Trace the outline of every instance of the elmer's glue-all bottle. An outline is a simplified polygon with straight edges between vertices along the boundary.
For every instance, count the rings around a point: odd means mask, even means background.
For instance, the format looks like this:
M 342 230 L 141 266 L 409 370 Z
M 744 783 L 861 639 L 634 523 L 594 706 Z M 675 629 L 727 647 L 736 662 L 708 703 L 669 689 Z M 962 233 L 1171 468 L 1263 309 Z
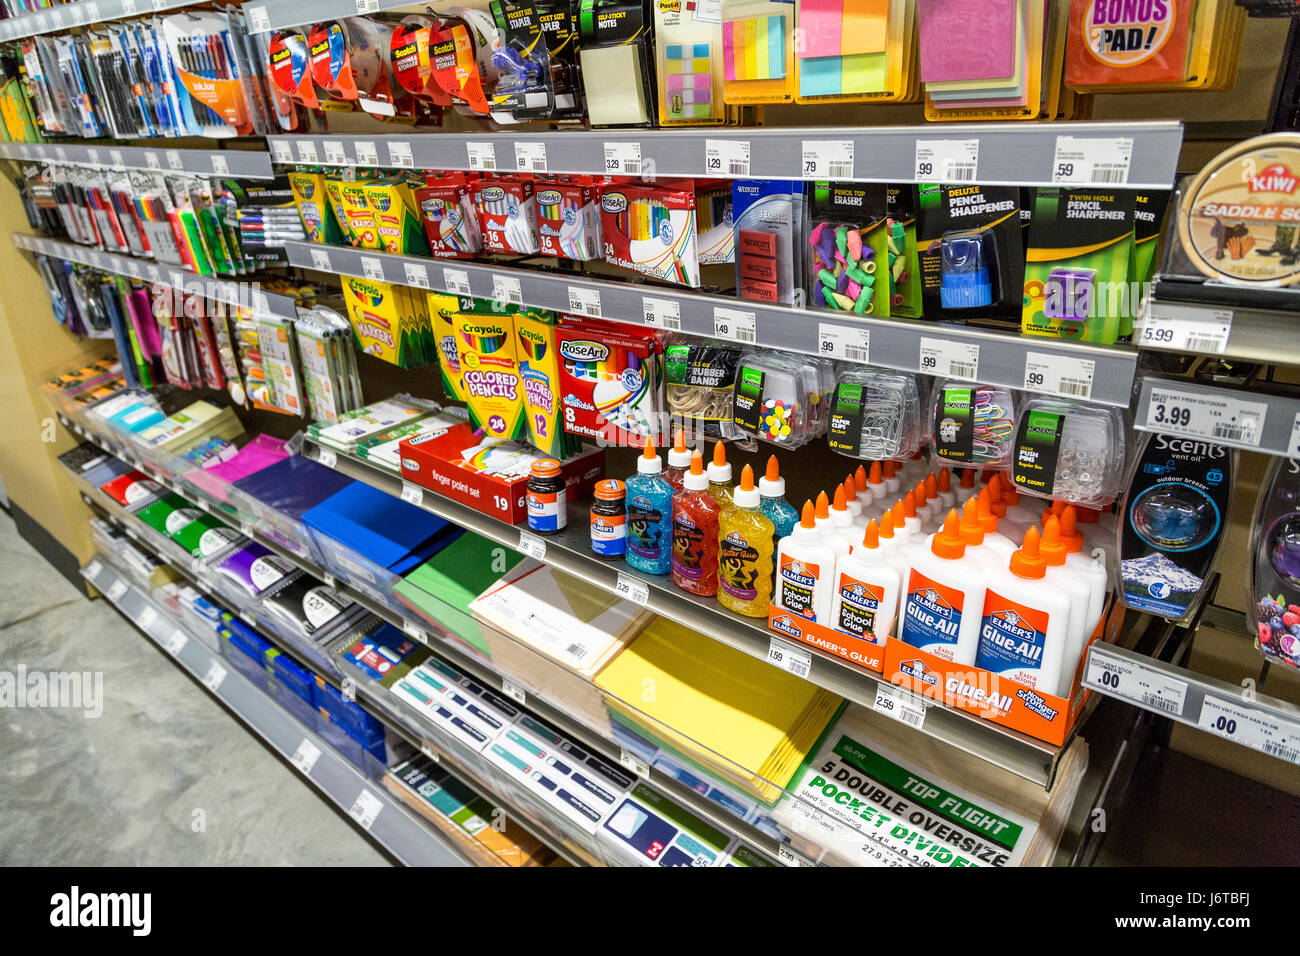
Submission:
M 846 504 L 852 516 L 853 523 L 856 525 L 864 510 L 862 502 L 858 500 L 854 476 L 848 475 L 842 483 L 845 494 Z
M 1060 538 L 1067 552 L 1066 567 L 1080 574 L 1089 587 L 1088 611 L 1084 621 L 1085 639 L 1091 635 L 1102 615 L 1109 586 L 1109 578 L 1103 562 L 1104 552 L 1098 549 L 1091 555 L 1082 553 L 1084 541 L 1082 534 L 1076 529 L 1076 506 L 1066 505 L 1060 516 Z
M 642 455 L 637 460 L 637 472 L 626 480 L 626 504 L 628 531 L 627 564 L 635 569 L 646 573 L 660 575 L 668 574 L 671 566 L 672 548 L 671 532 L 673 488 L 662 475 L 662 461 L 656 453 L 653 438 L 647 435 Z
M 673 550 L 671 562 L 671 580 L 680 588 L 693 594 L 712 596 L 716 594 L 718 585 L 718 536 L 721 507 L 709 492 L 709 484 L 700 452 L 696 450 L 692 457 L 690 470 L 683 479 L 683 489 L 673 498 Z
M 712 460 L 705 470 L 710 483 L 710 493 L 724 510 L 731 507 L 733 502 L 733 484 L 732 467 L 726 459 L 725 450 L 725 445 L 720 441 L 715 444 Z
M 897 473 L 897 464 L 891 460 L 884 460 L 882 463 L 882 479 L 884 483 L 886 491 L 886 495 L 890 497 L 897 495 L 902 485 L 901 477 Z
M 684 477 L 691 464 L 692 451 L 685 444 L 685 430 L 678 428 L 674 444 L 667 452 L 667 466 L 663 471 L 663 476 L 674 489 L 674 493 L 678 493 L 682 490 Z
M 969 665 L 974 663 L 977 652 L 985 590 L 983 561 L 965 559 L 965 544 L 959 535 L 957 511 L 953 510 L 946 515 L 942 530 L 935 534 L 929 550 L 916 552 L 908 576 L 899 635 L 904 642 L 957 664 Z
M 999 521 L 991 508 L 989 491 L 987 487 L 981 489 L 975 499 L 977 506 L 977 512 L 978 518 L 984 529 L 984 544 L 999 554 L 1004 560 L 1009 559 L 1010 555 L 1016 548 L 1014 542 L 1004 534 L 999 531 Z
M 799 513 L 785 498 L 785 480 L 780 477 L 777 456 L 773 455 L 768 458 L 765 475 L 758 482 L 761 511 L 773 522 L 778 539 L 790 534 L 800 519 Z
M 1042 532 L 1040 547 L 1040 553 L 1047 567 L 1046 580 L 1066 592 L 1070 599 L 1070 612 L 1063 666 L 1065 675 L 1063 679 L 1067 688 L 1072 680 L 1075 668 L 1089 636 L 1085 631 L 1085 621 L 1088 614 L 1089 600 L 1089 587 L 1082 576 L 1066 566 L 1068 552 L 1060 537 L 1060 520 L 1054 515 L 1048 517 Z
M 719 521 L 719 577 L 718 602 L 730 610 L 749 617 L 767 616 L 771 594 L 774 550 L 774 525 L 761 511 L 759 493 L 754 485 L 752 468 L 746 465 L 742 471 L 742 483 L 735 489 L 732 508 L 724 508 Z
M 1062 685 L 1062 662 L 1067 649 L 1070 598 L 1061 588 L 1046 580 L 1048 568 L 1040 553 L 1038 528 L 1032 525 L 1025 533 L 1022 547 L 1011 555 L 1007 566 L 988 570 L 976 666 L 1035 689 L 1040 693 L 1059 696 L 1069 685 Z
M 836 565 L 830 623 L 839 632 L 867 640 L 888 637 L 893 626 L 901 583 L 899 572 L 889 562 L 889 557 L 881 546 L 877 522 L 871 519 L 865 529 L 862 542 L 854 547 L 850 555 L 840 558 Z
M 959 484 L 956 492 L 958 505 L 964 505 L 966 499 L 974 497 L 980 489 L 976 481 L 976 473 L 974 468 L 964 468 L 961 472 Z
M 902 514 L 905 527 L 910 536 L 920 536 L 925 530 L 917 509 L 915 491 L 909 491 L 902 497 Z M 896 510 L 895 516 L 896 522 L 899 516 Z
M 789 535 L 780 539 L 777 552 L 777 574 L 773 602 L 776 607 L 807 620 L 826 624 L 829 618 L 836 557 L 816 527 L 814 505 L 806 500 L 800 521 Z
M 924 481 L 918 481 L 912 491 L 916 514 L 920 522 L 922 530 L 929 531 L 934 515 L 933 509 L 929 504 L 929 495 Z
M 849 553 L 852 546 L 852 540 L 841 534 L 831 514 L 830 507 L 830 500 L 825 491 L 818 493 L 815 508 L 815 522 L 817 530 L 827 545 L 837 557 Z
M 882 467 L 880 461 L 874 461 L 866 471 L 865 478 L 865 486 L 873 501 L 878 502 L 885 501 L 887 494 L 887 489 L 884 483 Z M 855 483 L 858 475 L 863 473 L 863 467 L 859 466 L 855 475 Z M 859 492 L 863 488 L 859 486 Z
M 936 493 L 942 509 L 941 513 L 945 513 L 958 505 L 956 492 L 952 490 L 950 470 L 946 467 L 942 467 L 937 474 L 936 481 Z

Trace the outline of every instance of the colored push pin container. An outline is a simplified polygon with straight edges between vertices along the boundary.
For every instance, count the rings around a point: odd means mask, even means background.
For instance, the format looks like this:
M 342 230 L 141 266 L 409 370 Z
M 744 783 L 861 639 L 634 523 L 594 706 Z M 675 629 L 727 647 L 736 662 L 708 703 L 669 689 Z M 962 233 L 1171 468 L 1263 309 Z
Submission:
M 1046 318 L 1071 321 L 1085 321 L 1089 316 L 1093 295 L 1096 270 L 1088 269 L 1056 269 L 1049 275 L 1044 288 L 1044 314 Z
M 941 274 L 940 297 L 944 309 L 968 309 L 991 305 L 993 298 L 993 289 L 990 268 L 991 250 L 986 249 L 986 234 L 978 231 L 947 232 L 941 239 Z
M 662 461 L 655 451 L 653 439 L 647 435 L 642 456 L 637 459 L 637 473 L 627 478 L 625 495 L 628 529 L 628 544 L 626 560 L 630 567 L 648 574 L 665 575 L 670 572 L 672 555 L 671 532 L 673 488 L 662 475 Z
M 777 459 L 774 455 L 769 457 L 764 477 L 758 481 L 761 511 L 773 522 L 777 538 L 783 538 L 790 534 L 800 519 L 800 515 L 785 498 L 785 480 L 780 477 Z

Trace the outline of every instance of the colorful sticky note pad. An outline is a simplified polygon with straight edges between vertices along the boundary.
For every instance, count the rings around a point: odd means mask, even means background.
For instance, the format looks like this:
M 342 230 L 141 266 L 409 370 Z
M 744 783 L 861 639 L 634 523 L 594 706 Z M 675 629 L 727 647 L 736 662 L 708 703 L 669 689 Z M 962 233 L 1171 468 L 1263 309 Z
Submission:
M 780 14 L 726 22 L 723 26 L 724 75 L 727 81 L 781 79 L 785 77 L 785 19 Z

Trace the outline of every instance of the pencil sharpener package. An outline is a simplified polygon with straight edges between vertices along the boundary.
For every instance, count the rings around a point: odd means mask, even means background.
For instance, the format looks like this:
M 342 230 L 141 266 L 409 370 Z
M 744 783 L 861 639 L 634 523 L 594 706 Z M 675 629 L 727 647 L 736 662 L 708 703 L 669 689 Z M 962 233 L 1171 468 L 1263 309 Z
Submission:
M 718 21 L 696 17 L 704 12 L 695 5 L 672 1 L 654 3 L 655 47 L 657 52 L 658 98 L 658 115 L 660 126 L 718 124 L 724 117 L 720 83 L 721 31 Z
M 886 190 L 886 206 L 889 216 L 886 226 L 886 237 L 889 271 L 890 315 L 911 318 L 920 318 L 922 314 L 922 300 L 914 205 L 915 193 L 911 185 L 887 185 Z
M 540 253 L 544 255 L 583 261 L 600 258 L 602 249 L 599 204 L 599 188 L 593 178 L 581 177 L 570 181 L 538 181 L 535 186 Z
M 822 400 L 820 373 L 816 364 L 800 357 L 746 350 L 737 368 L 733 398 L 733 422 L 744 432 L 765 441 L 791 448 L 800 447 L 815 435 L 812 414 L 812 408 Z
M 429 255 L 430 251 L 413 190 L 421 183 L 408 175 L 400 173 L 368 183 L 364 188 L 367 204 L 373 214 L 380 246 L 389 253 L 407 255 Z
M 695 180 L 697 222 L 696 226 L 698 258 L 701 265 L 734 263 L 734 222 L 732 200 L 732 183 L 728 180 Z
M 1128 190 L 1038 188 L 1035 193 L 1026 260 L 1021 328 L 1024 334 L 1055 337 L 1110 344 L 1116 342 L 1124 319 L 1130 314 L 1128 272 L 1133 253 L 1135 196 Z
M 828 447 L 839 453 L 859 460 L 909 459 L 919 451 L 922 441 L 920 397 L 916 376 L 910 374 L 867 367 L 855 367 L 842 371 L 838 376 L 830 406 L 830 419 L 827 435 Z
M 721 47 L 723 100 L 728 105 L 775 104 L 792 102 L 794 95 L 794 66 L 795 6 L 783 0 L 722 0 Z
M 930 446 L 932 452 L 942 463 L 1005 471 L 1010 468 L 1017 427 L 1015 396 L 1007 387 L 951 380 L 940 380 L 935 383 L 930 404 Z
M 443 178 L 430 178 L 413 192 L 423 224 L 431 255 L 436 258 L 471 258 L 479 252 L 481 245 L 477 216 L 472 196 L 473 182 L 462 175 L 449 175 Z
M 532 5 L 492 0 L 491 12 L 502 40 L 501 44 L 492 54 L 492 62 L 498 69 L 497 81 L 492 93 L 490 115 L 495 122 L 509 124 L 548 118 L 553 114 L 555 104 L 549 52 L 540 17 Z
M 713 439 L 735 440 L 744 438 L 744 434 L 734 421 L 733 396 L 741 349 L 720 343 L 705 342 L 681 336 L 673 336 L 666 343 L 664 353 L 664 372 L 667 406 L 670 413 L 681 420 L 688 434 Z
M 917 187 L 917 246 L 925 315 L 951 319 L 1017 317 L 1021 314 L 1024 268 L 1019 187 L 939 184 L 922 184 Z
M 732 209 L 737 288 L 739 297 L 769 303 L 794 303 L 798 275 L 804 260 L 802 246 L 796 241 L 802 217 L 803 203 L 802 183 L 783 180 L 735 180 L 732 185 Z
M 564 427 L 570 435 L 600 440 L 609 444 L 640 448 L 646 435 L 659 435 L 663 407 L 662 347 L 654 332 L 594 320 L 578 320 L 565 316 L 556 331 Z
M 489 253 L 520 254 L 535 254 L 538 250 L 536 207 L 533 200 L 534 188 L 532 178 L 499 176 L 479 180 L 474 189 L 474 199 L 483 251 Z
M 645 0 L 578 0 L 579 59 L 589 121 L 592 126 L 653 126 L 655 112 L 655 92 L 651 18 Z
M 813 185 L 807 256 L 806 293 L 814 307 L 886 318 L 890 315 L 889 284 L 883 267 L 888 263 L 886 195 L 884 185 L 832 182 L 818 182 Z
M 695 192 L 692 183 L 688 182 L 663 185 L 609 183 L 603 187 L 601 199 L 601 229 L 604 246 L 604 258 L 610 264 L 661 280 L 691 287 L 700 286 L 699 265 L 696 240 Z
M 1012 479 L 1017 491 L 1093 508 L 1105 507 L 1117 496 L 1124 473 L 1126 447 L 1124 414 L 1118 409 L 1065 399 L 1034 397 L 1026 401 L 1020 412 L 1012 464 Z
M 165 44 L 174 78 L 170 88 L 170 98 L 184 134 L 217 137 L 250 135 L 256 132 L 246 99 L 245 90 L 238 73 L 227 16 L 223 14 L 186 12 L 161 18 L 160 25 L 161 39 Z

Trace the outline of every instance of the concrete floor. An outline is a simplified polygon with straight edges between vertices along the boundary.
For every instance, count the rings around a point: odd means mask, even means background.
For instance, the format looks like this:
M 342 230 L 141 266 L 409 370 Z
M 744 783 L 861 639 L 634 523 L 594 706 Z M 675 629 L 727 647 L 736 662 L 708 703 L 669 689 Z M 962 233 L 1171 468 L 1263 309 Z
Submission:
M 103 672 L 103 715 L 88 719 L 81 710 L 0 708 L 0 865 L 244 865 L 383 866 L 388 860 L 306 783 L 103 600 L 89 601 L 19 537 L 8 514 L 0 512 L 0 668 L 11 673 L 22 663 L 29 670 Z M 203 810 L 204 829 L 194 832 L 195 810 Z

